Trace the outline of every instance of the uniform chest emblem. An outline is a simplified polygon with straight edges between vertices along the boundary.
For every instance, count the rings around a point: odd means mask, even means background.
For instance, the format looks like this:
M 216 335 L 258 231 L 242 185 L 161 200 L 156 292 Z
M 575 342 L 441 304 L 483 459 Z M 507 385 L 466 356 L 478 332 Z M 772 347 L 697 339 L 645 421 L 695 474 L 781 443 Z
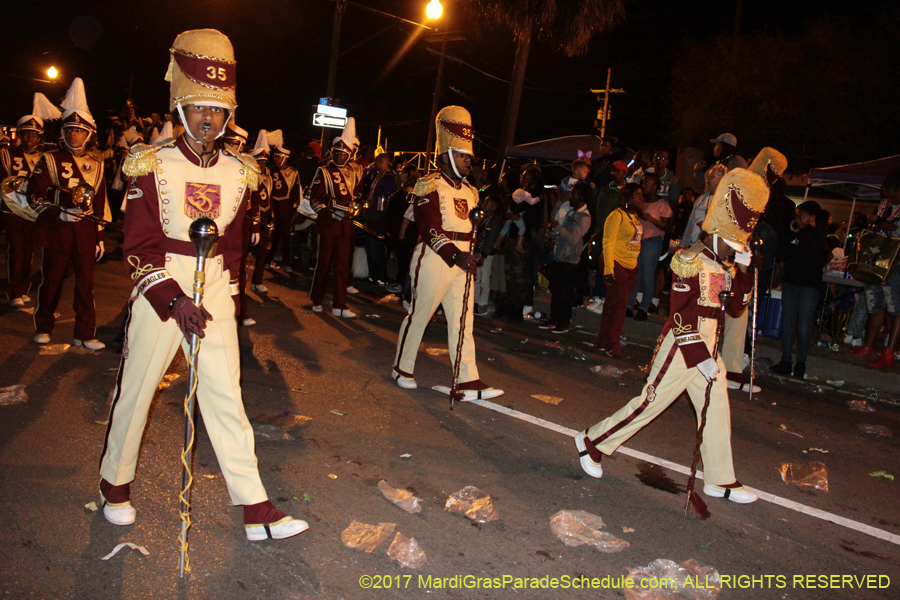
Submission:
M 468 218 L 469 208 L 467 200 L 462 198 L 453 198 L 454 207 L 456 216 L 460 219 L 464 220 Z
M 728 288 L 726 275 L 723 273 L 712 273 L 710 276 L 710 287 L 708 299 L 714 305 L 720 305 L 719 298 L 719 293 L 727 290 Z
M 219 218 L 221 211 L 221 186 L 217 184 L 195 183 L 187 182 L 186 186 L 184 211 L 187 216 L 192 219 L 203 217 L 214 219 Z

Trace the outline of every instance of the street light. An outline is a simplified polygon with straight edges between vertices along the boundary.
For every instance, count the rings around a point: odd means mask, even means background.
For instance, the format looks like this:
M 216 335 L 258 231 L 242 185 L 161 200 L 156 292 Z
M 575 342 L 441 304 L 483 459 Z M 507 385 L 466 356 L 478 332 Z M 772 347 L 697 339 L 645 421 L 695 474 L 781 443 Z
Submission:
M 55 79 L 58 75 L 58 70 L 53 66 L 51 66 L 51 67 L 47 69 L 47 76 L 51 79 Z
M 426 7 L 426 14 L 428 18 L 433 19 L 439 19 L 442 14 L 442 6 L 439 0 L 432 0 Z

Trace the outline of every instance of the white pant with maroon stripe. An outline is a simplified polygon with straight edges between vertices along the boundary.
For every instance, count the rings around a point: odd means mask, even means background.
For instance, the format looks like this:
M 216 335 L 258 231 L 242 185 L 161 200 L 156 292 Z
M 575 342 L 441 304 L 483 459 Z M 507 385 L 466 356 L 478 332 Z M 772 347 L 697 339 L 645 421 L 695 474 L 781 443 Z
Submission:
M 411 262 L 413 298 L 409 313 L 401 325 L 394 367 L 401 375 L 412 376 L 420 344 L 426 328 L 434 312 L 442 305 L 448 326 L 448 347 L 452 365 L 455 365 L 466 280 L 466 273 L 457 266 L 448 267 L 444 260 L 430 248 L 421 242 L 416 246 Z M 465 383 L 479 379 L 475 358 L 475 350 L 473 333 L 474 313 L 474 289 L 470 289 L 466 318 L 459 376 L 459 383 Z
M 205 292 L 202 305 L 214 316 L 208 323 L 198 351 L 198 402 L 205 426 L 234 505 L 250 505 L 265 501 L 267 496 L 259 476 L 252 428 L 245 414 L 240 387 L 240 352 L 228 271 L 222 269 L 222 257 L 207 260 Z M 109 422 L 106 441 L 100 467 L 100 475 L 113 485 L 123 485 L 134 480 L 141 442 L 154 394 L 180 345 L 187 358 L 190 346 L 173 318 L 162 321 L 142 294 L 134 298 Z M 168 254 L 166 268 L 188 295 L 191 290 L 195 258 Z
M 670 329 L 657 353 L 646 384 L 640 396 L 634 398 L 614 414 L 587 430 L 587 436 L 603 454 L 609 455 L 641 429 L 647 425 L 674 402 L 686 390 L 699 419 L 705 400 L 707 381 L 696 367 L 687 368 L 680 352 L 675 346 L 674 335 Z M 720 371 L 712 386 L 701 450 L 705 483 L 720 486 L 735 483 L 731 443 L 730 411 L 723 363 L 720 357 L 718 361 Z M 686 453 L 685 460 L 691 459 L 691 453 Z M 657 386 L 649 390 L 654 381 Z

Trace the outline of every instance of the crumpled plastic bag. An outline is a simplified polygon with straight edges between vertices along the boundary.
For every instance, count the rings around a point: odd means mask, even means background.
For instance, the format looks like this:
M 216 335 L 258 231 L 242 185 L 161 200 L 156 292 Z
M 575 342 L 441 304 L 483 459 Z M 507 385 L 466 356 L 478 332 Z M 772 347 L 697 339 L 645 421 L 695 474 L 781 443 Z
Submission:
M 815 489 L 828 492 L 828 478 L 826 466 L 821 462 L 811 462 L 798 464 L 786 463 L 782 463 L 779 469 L 782 478 L 785 483 L 801 487 L 812 487 Z
M 866 412 L 875 412 L 875 409 L 869 405 L 866 400 L 854 400 L 848 402 L 849 409 L 853 411 Z
M 865 433 L 870 434 L 875 434 L 884 437 L 893 437 L 893 433 L 887 426 L 881 425 L 859 424 L 858 426 L 859 430 Z
M 570 511 L 562 509 L 550 518 L 550 529 L 566 546 L 573 547 L 588 544 L 600 551 L 610 553 L 621 551 L 631 545 L 626 541 L 622 540 L 606 532 L 600 531 L 604 524 L 601 517 L 581 510 Z
M 701 566 L 695 559 L 690 559 L 679 565 L 669 559 L 657 559 L 646 566 L 630 569 L 626 577 L 634 582 L 633 587 L 625 587 L 624 591 L 626 600 L 715 600 L 721 590 L 719 573 L 712 566 Z M 642 581 L 647 581 L 642 586 Z
M 293 437 L 281 428 L 271 425 L 252 425 L 254 436 L 257 440 L 272 441 L 290 441 L 294 439 Z
M 28 396 L 25 391 L 25 385 L 18 384 L 2 388 L 0 388 L 0 406 L 9 405 L 26 402 L 28 401 Z
M 413 569 L 417 569 L 424 565 L 427 560 L 425 553 L 418 544 L 415 538 L 408 538 L 398 531 L 387 552 L 390 557 L 400 563 L 401 566 Z
M 377 486 L 385 498 L 408 513 L 420 513 L 422 509 L 419 504 L 420 500 L 407 490 L 403 489 L 396 489 L 387 484 L 385 480 L 380 480 Z
M 353 521 L 341 534 L 341 538 L 344 545 L 350 548 L 362 550 L 369 554 L 373 551 L 393 533 L 396 526 L 394 523 L 380 523 L 376 526 L 371 525 L 357 521 Z
M 455 493 L 449 496 L 445 505 L 445 510 L 460 513 L 478 523 L 484 523 L 497 520 L 499 517 L 499 512 L 489 495 L 473 486 L 467 486 Z
M 613 377 L 617 378 L 622 376 L 625 372 L 612 365 L 602 364 L 604 365 L 596 365 L 590 368 L 591 372 L 597 375 L 602 376 Z

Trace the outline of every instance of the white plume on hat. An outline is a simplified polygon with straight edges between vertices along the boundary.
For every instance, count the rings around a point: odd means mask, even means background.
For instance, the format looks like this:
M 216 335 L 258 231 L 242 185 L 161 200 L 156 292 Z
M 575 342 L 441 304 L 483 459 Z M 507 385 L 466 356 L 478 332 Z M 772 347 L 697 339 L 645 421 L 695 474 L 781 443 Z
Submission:
M 289 155 L 291 151 L 284 147 L 283 136 L 282 130 L 278 129 L 268 133 L 268 142 L 270 146 L 274 147 L 278 152 L 282 154 Z
M 61 105 L 64 111 L 62 116 L 64 120 L 74 113 L 76 113 L 89 123 L 96 126 L 87 104 L 84 84 L 81 78 L 76 77 L 72 82 Z
M 153 137 L 150 141 L 151 144 L 155 144 L 164 140 L 170 138 L 174 137 L 174 130 L 173 125 L 171 121 L 167 121 L 159 132 L 157 136 Z
M 268 143 L 269 134 L 266 129 L 261 129 L 258 134 L 254 147 L 249 154 L 254 157 L 264 153 L 268 154 L 269 150 L 269 141 Z
M 360 143 L 357 137 L 356 132 L 355 120 L 353 117 L 349 117 L 341 135 L 335 138 L 332 143 L 343 142 L 348 148 L 358 148 Z
M 62 112 L 47 99 L 45 95 L 39 92 L 35 92 L 33 99 L 33 106 L 32 115 L 43 121 L 56 120 L 62 118 Z

